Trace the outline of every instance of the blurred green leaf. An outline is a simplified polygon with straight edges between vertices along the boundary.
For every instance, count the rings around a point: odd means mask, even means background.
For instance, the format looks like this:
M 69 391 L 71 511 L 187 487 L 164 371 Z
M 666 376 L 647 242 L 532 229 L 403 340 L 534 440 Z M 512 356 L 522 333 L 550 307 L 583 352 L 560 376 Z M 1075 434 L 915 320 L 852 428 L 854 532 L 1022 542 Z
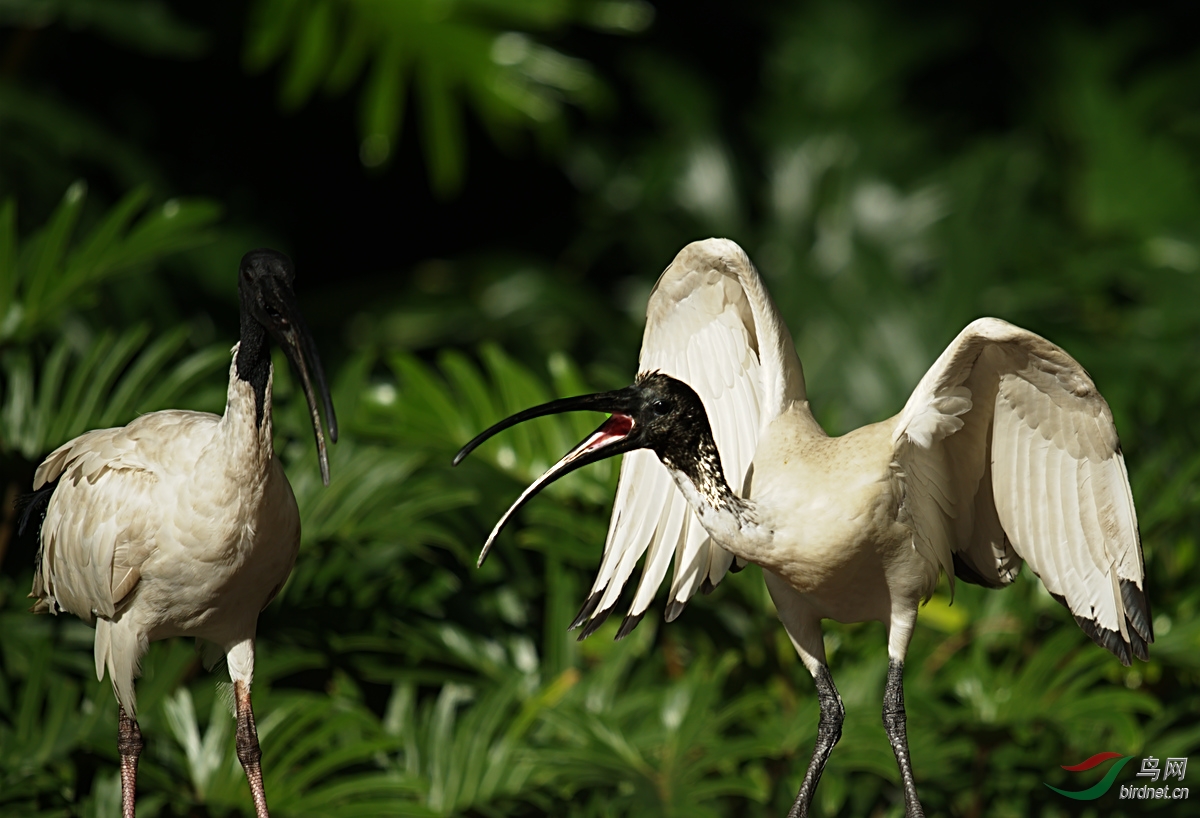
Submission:
M 41 372 L 35 375 L 34 359 L 24 350 L 0 351 L 0 368 L 8 385 L 0 412 L 0 450 L 16 451 L 31 459 L 90 429 L 119 425 L 145 412 L 170 407 L 183 395 L 190 394 L 200 382 L 225 368 L 229 353 L 218 345 L 197 351 L 179 359 L 187 343 L 188 332 L 184 327 L 145 346 L 149 328 L 138 326 L 119 335 L 108 333 L 88 340 L 86 353 L 76 353 L 74 341 L 65 338 L 55 343 L 42 363 Z
M 728 578 L 667 627 L 651 616 L 619 643 L 613 621 L 582 643 L 568 630 L 603 550 L 616 463 L 592 466 L 556 484 L 519 516 L 482 570 L 474 564 L 487 531 L 525 485 L 596 425 L 594 416 L 546 418 L 501 433 L 454 470 L 448 463 L 460 446 L 506 414 L 555 397 L 625 384 L 634 372 L 646 300 L 656 275 L 685 242 L 713 233 L 737 239 L 757 263 L 798 345 L 815 411 L 832 434 L 892 415 L 939 352 L 971 318 L 996 314 L 1058 341 L 1088 368 L 1114 411 L 1137 500 L 1156 635 L 1149 661 L 1126 668 L 1092 643 L 1028 571 L 1001 593 L 963 584 L 923 608 L 906 660 L 910 750 L 927 815 L 1020 817 L 1074 814 L 1045 783 L 1072 787 L 1061 767 L 1102 749 L 1162 757 L 1200 753 L 1200 598 L 1191 579 L 1200 560 L 1200 378 L 1200 230 L 1200 63 L 1174 10 L 1103 8 L 983 16 L 975 6 L 902 9 L 874 0 L 721 8 L 584 0 L 259 0 L 246 23 L 238 10 L 206 9 L 213 54 L 167 79 L 204 78 L 169 88 L 189 117 L 166 119 L 156 96 L 108 79 L 114 67 L 155 75 L 189 48 L 135 2 L 0 4 L 15 26 L 0 58 L 0 426 L 5 503 L 0 518 L 0 813 L 31 816 L 112 815 L 119 800 L 112 693 L 94 678 L 91 631 L 78 620 L 27 614 L 32 543 L 13 535 L 12 499 L 28 488 L 35 459 L 66 436 L 165 405 L 220 409 L 236 320 L 231 261 L 265 234 L 306 254 L 348 239 L 387 259 L 365 279 L 343 276 L 303 295 L 333 384 L 343 434 L 331 451 L 332 485 L 320 485 L 307 407 L 282 356 L 275 358 L 275 442 L 302 511 L 302 550 L 289 584 L 260 617 L 254 693 L 272 811 L 282 815 L 767 816 L 787 813 L 810 756 L 819 712 L 812 683 L 776 618 L 757 567 Z M 435 234 L 419 242 L 355 215 L 360 235 L 295 235 L 291 209 L 325 213 L 345 200 L 314 170 L 311 196 L 283 202 L 261 166 L 221 193 L 233 224 L 214 230 L 215 202 L 158 199 L 149 192 L 225 183 L 215 164 L 241 161 L 226 101 L 260 103 L 261 82 L 239 82 L 230 47 L 295 110 L 320 94 L 355 98 L 322 112 L 322 135 L 356 129 L 383 215 L 407 169 L 420 162 L 440 195 L 508 179 L 514 139 L 531 134 L 544 161 L 561 163 L 564 184 L 543 186 L 535 173 L 521 193 L 431 208 L 412 223 Z M 144 735 L 138 811 L 147 816 L 252 814 L 224 694 L 182 639 L 152 644 L 138 684 Z M 881 626 L 824 624 L 826 652 L 848 712 L 817 794 L 814 813 L 845 818 L 901 815 L 902 791 L 879 716 L 888 654 Z M 98 34 L 139 53 L 62 77 L 54 60 Z M 503 151 L 466 156 L 478 125 Z M 336 167 L 307 140 L 306 168 Z M 92 75 L 115 93 L 80 99 Z
M 135 219 L 147 202 L 150 194 L 142 188 L 129 193 L 90 231 L 75 241 L 75 230 L 86 195 L 86 184 L 79 180 L 69 188 L 48 223 L 27 240 L 18 243 L 8 227 L 11 244 L 5 251 L 3 300 L 0 304 L 0 315 L 4 315 L 0 345 L 25 340 L 58 328 L 65 310 L 86 305 L 99 285 L 118 276 L 147 271 L 149 264 L 166 255 L 195 247 L 209 239 L 206 230 L 218 217 L 219 207 L 210 201 L 171 200 Z M 5 203 L 6 220 L 11 225 L 13 203 Z
M 472 0 L 448 5 L 437 0 L 384 4 L 367 0 L 260 0 L 252 10 L 244 54 L 247 69 L 258 72 L 287 57 L 280 94 L 282 105 L 291 109 L 304 104 L 319 87 L 341 94 L 364 71 L 367 77 L 360 101 L 361 162 L 372 169 L 389 163 L 398 144 L 408 82 L 414 83 L 430 182 L 435 192 L 444 197 L 461 188 L 466 160 L 466 141 L 459 108 L 468 104 L 498 141 L 506 141 L 510 132 L 524 127 L 547 139 L 565 127 L 566 104 L 594 109 L 602 97 L 601 84 L 588 64 L 533 40 L 532 33 L 551 33 L 576 23 L 623 35 L 643 30 L 653 15 L 647 4 L 631 0 L 576 4 L 551 0 Z
M 0 5 L 0 24 L 35 29 L 61 24 L 72 30 L 94 30 L 117 44 L 128 46 L 150 55 L 183 58 L 198 56 L 204 48 L 206 37 L 201 30 L 175 16 L 168 5 L 157 0 L 4 0 Z

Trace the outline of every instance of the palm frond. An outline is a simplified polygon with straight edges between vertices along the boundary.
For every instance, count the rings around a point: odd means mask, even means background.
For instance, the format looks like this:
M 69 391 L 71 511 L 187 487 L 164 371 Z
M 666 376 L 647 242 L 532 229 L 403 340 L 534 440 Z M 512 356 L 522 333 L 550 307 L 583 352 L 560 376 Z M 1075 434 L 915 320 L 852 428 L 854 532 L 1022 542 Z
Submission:
M 210 201 L 173 199 L 145 213 L 150 191 L 144 188 L 133 190 L 112 207 L 96 225 L 79 237 L 75 235 L 86 198 L 86 184 L 79 180 L 69 188 L 46 224 L 28 239 L 17 242 L 14 201 L 8 200 L 0 208 L 0 279 L 0 346 L 25 341 L 59 327 L 63 313 L 89 304 L 98 286 L 119 275 L 145 270 L 158 258 L 200 245 L 210 238 L 206 230 L 215 220 L 220 209 Z
M 89 429 L 102 428 L 127 422 L 141 413 L 169 407 L 183 401 L 229 362 L 228 350 L 216 345 L 185 354 L 189 333 L 185 327 L 171 331 L 146 344 L 150 329 L 143 325 L 120 332 L 105 331 L 81 344 L 70 336 L 56 340 L 43 360 L 27 347 L 0 351 L 0 367 L 8 386 L 0 412 L 0 450 L 15 451 L 31 460 Z
M 262 0 L 256 4 L 248 30 L 245 60 L 250 69 L 258 72 L 277 62 L 286 62 L 280 95 L 285 107 L 300 106 L 319 90 L 342 94 L 365 74 L 360 102 L 361 160 L 369 168 L 387 163 L 398 143 L 407 90 L 410 86 L 422 105 L 421 129 L 431 184 L 442 195 L 456 192 L 464 177 L 465 137 L 458 97 L 463 96 L 497 138 L 520 126 L 547 135 L 564 126 L 564 103 L 594 107 L 600 92 L 599 82 L 588 64 L 536 41 L 532 35 L 577 23 L 620 33 L 639 31 L 651 21 L 647 6 L 620 0 L 591 8 L 553 2 L 501 3 L 479 0 L 459 4 L 447 13 L 426 2 L 377 4 L 358 0 Z

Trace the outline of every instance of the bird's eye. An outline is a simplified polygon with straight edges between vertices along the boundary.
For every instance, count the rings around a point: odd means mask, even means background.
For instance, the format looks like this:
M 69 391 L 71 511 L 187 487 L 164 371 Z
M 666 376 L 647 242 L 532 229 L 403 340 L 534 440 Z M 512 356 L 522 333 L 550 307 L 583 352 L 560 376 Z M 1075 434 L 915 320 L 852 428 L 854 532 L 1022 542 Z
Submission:
M 653 402 L 650 407 L 653 413 L 658 416 L 663 416 L 667 414 L 671 411 L 672 407 L 669 402 L 660 399 Z

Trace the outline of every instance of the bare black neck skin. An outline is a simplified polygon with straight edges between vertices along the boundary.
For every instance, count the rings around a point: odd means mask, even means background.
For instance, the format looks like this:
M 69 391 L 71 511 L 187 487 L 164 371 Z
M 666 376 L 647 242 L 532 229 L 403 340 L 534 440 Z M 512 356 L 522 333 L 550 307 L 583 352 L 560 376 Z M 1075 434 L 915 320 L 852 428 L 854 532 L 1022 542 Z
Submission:
M 734 554 L 750 558 L 741 545 L 770 534 L 760 524 L 753 503 L 737 495 L 728 483 L 706 413 L 698 398 L 688 398 L 671 432 L 660 437 L 661 443 L 653 448 L 662 463 L 668 468 L 680 489 L 710 535 Z
M 265 329 L 250 313 L 244 304 L 240 314 L 240 341 L 236 362 L 237 377 L 251 385 L 255 396 L 256 418 L 256 427 L 261 428 L 264 420 L 266 404 L 266 393 L 271 373 L 271 355 L 269 338 Z

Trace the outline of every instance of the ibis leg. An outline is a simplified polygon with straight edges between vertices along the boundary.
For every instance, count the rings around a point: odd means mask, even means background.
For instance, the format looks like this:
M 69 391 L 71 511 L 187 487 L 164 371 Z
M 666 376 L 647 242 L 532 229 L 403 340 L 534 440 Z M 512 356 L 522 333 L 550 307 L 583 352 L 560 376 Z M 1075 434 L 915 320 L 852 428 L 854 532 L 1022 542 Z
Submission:
M 840 739 L 844 717 L 844 709 L 842 701 L 826 665 L 822 662 L 812 674 L 816 686 L 820 710 L 816 742 L 813 753 L 795 801 L 787 818 L 805 818 L 809 815 L 812 799 L 832 749 Z
M 119 705 L 118 746 L 120 761 L 122 800 L 122 818 L 134 818 L 138 759 L 144 745 L 138 723 L 127 714 L 123 707 Z
M 251 790 L 257 818 L 269 818 L 265 795 L 261 766 L 261 752 L 251 706 L 249 684 L 237 680 L 234 684 L 237 718 L 236 741 L 237 755 L 245 771 Z
M 804 777 L 792 807 L 787 818 L 806 818 L 810 813 L 812 799 L 832 749 L 840 739 L 844 715 L 843 704 L 829 672 L 820 624 L 821 616 L 803 596 L 782 579 L 770 571 L 764 571 L 764 578 L 781 620 L 799 657 L 812 676 L 816 688 L 820 710 L 815 747 Z
M 906 733 L 906 715 L 904 707 L 903 686 L 903 663 L 892 658 L 889 662 L 883 709 L 883 723 L 899 766 L 905 795 L 906 809 L 906 818 L 924 818 L 924 814 L 917 795 L 912 769 Z

